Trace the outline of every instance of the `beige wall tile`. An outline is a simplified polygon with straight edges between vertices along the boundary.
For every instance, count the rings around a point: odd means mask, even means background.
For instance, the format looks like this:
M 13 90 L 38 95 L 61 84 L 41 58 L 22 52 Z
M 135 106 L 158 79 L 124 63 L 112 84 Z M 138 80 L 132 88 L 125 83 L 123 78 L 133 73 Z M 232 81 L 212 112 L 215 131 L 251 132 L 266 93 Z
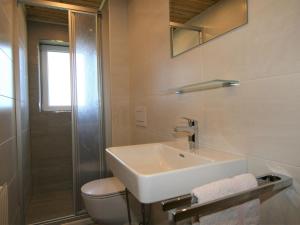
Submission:
M 129 101 L 128 97 L 113 97 L 112 96 L 111 101 L 112 119 L 113 117 L 112 124 L 112 129 L 113 127 L 112 133 L 112 137 L 113 145 L 116 146 L 124 145 L 128 145 L 130 144 L 129 135 L 130 137 L 129 120 Z
M 102 20 L 103 18 L 103 51 L 104 55 L 103 64 L 105 96 L 104 95 L 106 122 L 106 129 L 107 137 L 111 136 L 111 138 L 107 138 L 107 145 L 117 146 L 122 145 L 128 145 L 130 142 L 130 128 L 129 105 L 130 86 L 128 49 L 127 6 L 127 1 L 111 0 L 105 4 Z
M 249 1 L 249 26 L 245 27 L 246 59 L 247 79 L 252 79 L 260 77 L 284 75 L 292 73 L 298 73 L 300 70 L 299 61 L 300 63 L 300 57 L 299 52 L 300 48 L 299 44 L 297 44 L 300 37 L 300 32 L 297 28 L 300 24 L 300 14 L 299 1 L 295 0 L 283 1 L 269 0 L 261 4 L 261 1 Z M 255 34 L 254 37 L 250 34 Z
M 131 115 L 135 106 L 142 104 L 147 106 L 149 114 L 149 125 L 147 129 L 152 131 L 148 133 L 161 131 L 165 127 L 169 127 L 164 132 L 170 132 L 172 124 L 176 122 L 176 118 L 187 115 L 197 118 L 200 122 L 202 144 L 240 153 L 253 155 L 290 164 L 296 166 L 300 165 L 294 156 L 299 153 L 297 149 L 297 129 L 300 125 L 297 121 L 297 102 L 298 94 L 297 84 L 299 75 L 296 67 L 300 54 L 297 48 L 299 42 L 295 40 L 299 32 L 297 27 L 299 5 L 299 1 L 291 1 L 287 4 L 271 0 L 269 5 L 258 1 L 249 1 L 249 24 L 175 58 L 171 59 L 168 53 L 169 36 L 167 24 L 168 20 L 168 4 L 156 2 L 155 7 L 150 2 L 130 0 L 129 5 L 129 26 L 131 89 Z M 241 87 L 208 91 L 201 94 L 193 93 L 175 97 L 159 95 L 159 90 L 166 90 L 171 87 L 203 80 L 216 79 L 242 79 Z M 266 41 L 271 44 L 279 40 L 285 40 L 289 37 L 289 42 L 282 42 L 269 48 L 260 46 L 255 47 L 255 43 L 262 45 Z M 264 57 L 265 60 L 269 60 L 269 68 L 277 73 L 267 70 L 261 57 L 262 53 L 268 54 L 273 57 Z M 156 34 L 151 36 L 147 30 L 150 24 L 155 24 Z M 288 32 L 284 32 L 279 35 L 275 31 L 279 26 L 288 27 Z M 277 52 L 286 52 L 286 57 L 291 59 L 282 61 Z M 141 128 L 133 128 L 134 135 L 139 132 Z M 276 17 L 276 23 L 272 23 L 272 17 Z M 260 29 L 261 32 L 253 32 L 253 29 Z M 134 138 L 132 142 L 139 142 L 138 138 Z M 292 51 L 288 50 L 290 46 L 294 46 Z M 263 52 L 256 55 L 257 50 Z M 285 62 L 284 66 L 276 67 Z M 253 61 L 258 59 L 260 63 Z M 280 10 L 281 14 L 276 16 Z M 277 51 L 272 53 L 272 49 Z M 158 57 L 160 62 L 156 61 Z
M 235 90 L 216 90 L 209 93 L 204 93 L 205 104 L 203 105 L 204 111 L 203 117 L 207 120 L 204 127 L 200 122 L 200 129 L 203 143 L 216 148 L 245 154 L 285 163 L 295 166 L 299 166 L 300 162 L 296 156 L 300 153 L 298 146 L 300 122 L 298 118 L 300 107 L 297 100 L 300 96 L 298 85 L 300 76 L 297 74 L 287 76 L 282 76 L 245 82 Z
M 6 97 L 0 96 L 0 125 L 1 123 L 0 130 L 0 144 L 12 137 L 15 136 L 15 100 Z
M 13 66 L 12 61 L 3 50 L 3 49 L 0 48 L 0 95 L 12 98 L 14 98 L 14 85 Z
M 248 165 L 249 171 L 257 175 L 266 174 L 271 172 L 283 174 L 289 176 L 293 178 L 293 186 L 285 190 L 269 199 L 262 204 L 261 215 L 261 224 L 272 224 L 276 225 L 287 224 L 299 224 L 300 218 L 299 212 L 300 206 L 300 199 L 299 195 L 300 187 L 300 167 L 294 167 L 286 164 L 282 164 L 277 162 L 265 160 L 258 158 L 249 157 L 248 160 Z

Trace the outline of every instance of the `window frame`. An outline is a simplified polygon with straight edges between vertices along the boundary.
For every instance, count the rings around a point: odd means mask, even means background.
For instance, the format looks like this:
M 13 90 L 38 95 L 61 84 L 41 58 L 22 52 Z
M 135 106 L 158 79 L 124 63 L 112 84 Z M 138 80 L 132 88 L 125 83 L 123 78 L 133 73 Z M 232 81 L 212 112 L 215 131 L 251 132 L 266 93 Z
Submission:
M 40 100 L 41 101 L 40 105 L 41 111 L 51 112 L 70 112 L 72 109 L 72 100 L 71 98 L 71 103 L 70 105 L 60 106 L 51 106 L 49 105 L 48 84 L 48 57 L 47 53 L 50 51 L 66 53 L 69 53 L 69 46 L 65 44 L 50 44 L 41 42 L 39 45 L 40 59 L 40 82 L 41 86 L 40 91 L 41 95 Z M 70 75 L 70 85 L 72 85 L 71 80 L 71 72 Z

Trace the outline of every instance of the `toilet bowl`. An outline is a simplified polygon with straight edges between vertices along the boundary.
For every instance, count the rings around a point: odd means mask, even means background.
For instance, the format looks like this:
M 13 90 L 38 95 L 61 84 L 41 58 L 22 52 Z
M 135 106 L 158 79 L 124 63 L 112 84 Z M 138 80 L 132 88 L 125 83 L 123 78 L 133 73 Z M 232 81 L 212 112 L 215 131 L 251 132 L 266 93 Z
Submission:
M 111 177 L 92 181 L 82 186 L 81 191 L 82 197 L 87 211 L 93 220 L 102 225 L 122 225 L 128 223 L 125 193 L 125 188 L 123 184 L 115 177 Z

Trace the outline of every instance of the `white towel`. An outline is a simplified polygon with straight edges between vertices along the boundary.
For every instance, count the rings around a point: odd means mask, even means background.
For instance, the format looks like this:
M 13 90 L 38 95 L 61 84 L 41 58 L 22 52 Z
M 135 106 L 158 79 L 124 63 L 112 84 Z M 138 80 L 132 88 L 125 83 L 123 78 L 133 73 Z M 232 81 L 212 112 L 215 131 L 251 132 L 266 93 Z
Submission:
M 192 194 L 197 198 L 197 204 L 201 204 L 236 193 L 240 192 L 245 191 L 252 188 L 257 187 L 257 181 L 255 177 L 251 174 L 243 174 L 232 178 L 220 180 L 215 182 L 198 187 L 192 190 Z M 216 213 L 201 217 L 200 219 L 200 223 L 194 223 L 194 225 L 254 225 L 258 225 L 260 216 L 260 203 L 259 199 L 256 199 L 245 203 Z

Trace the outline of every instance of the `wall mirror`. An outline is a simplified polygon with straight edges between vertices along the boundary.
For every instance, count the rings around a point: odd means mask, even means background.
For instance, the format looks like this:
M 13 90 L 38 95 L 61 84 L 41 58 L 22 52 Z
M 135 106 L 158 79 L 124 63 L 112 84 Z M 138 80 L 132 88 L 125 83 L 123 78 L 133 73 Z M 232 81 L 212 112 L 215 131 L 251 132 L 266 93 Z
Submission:
M 221 35 L 247 23 L 248 17 L 247 0 L 169 0 L 170 17 L 171 53 L 172 57 L 176 56 L 189 50 L 197 46 L 207 42 Z

